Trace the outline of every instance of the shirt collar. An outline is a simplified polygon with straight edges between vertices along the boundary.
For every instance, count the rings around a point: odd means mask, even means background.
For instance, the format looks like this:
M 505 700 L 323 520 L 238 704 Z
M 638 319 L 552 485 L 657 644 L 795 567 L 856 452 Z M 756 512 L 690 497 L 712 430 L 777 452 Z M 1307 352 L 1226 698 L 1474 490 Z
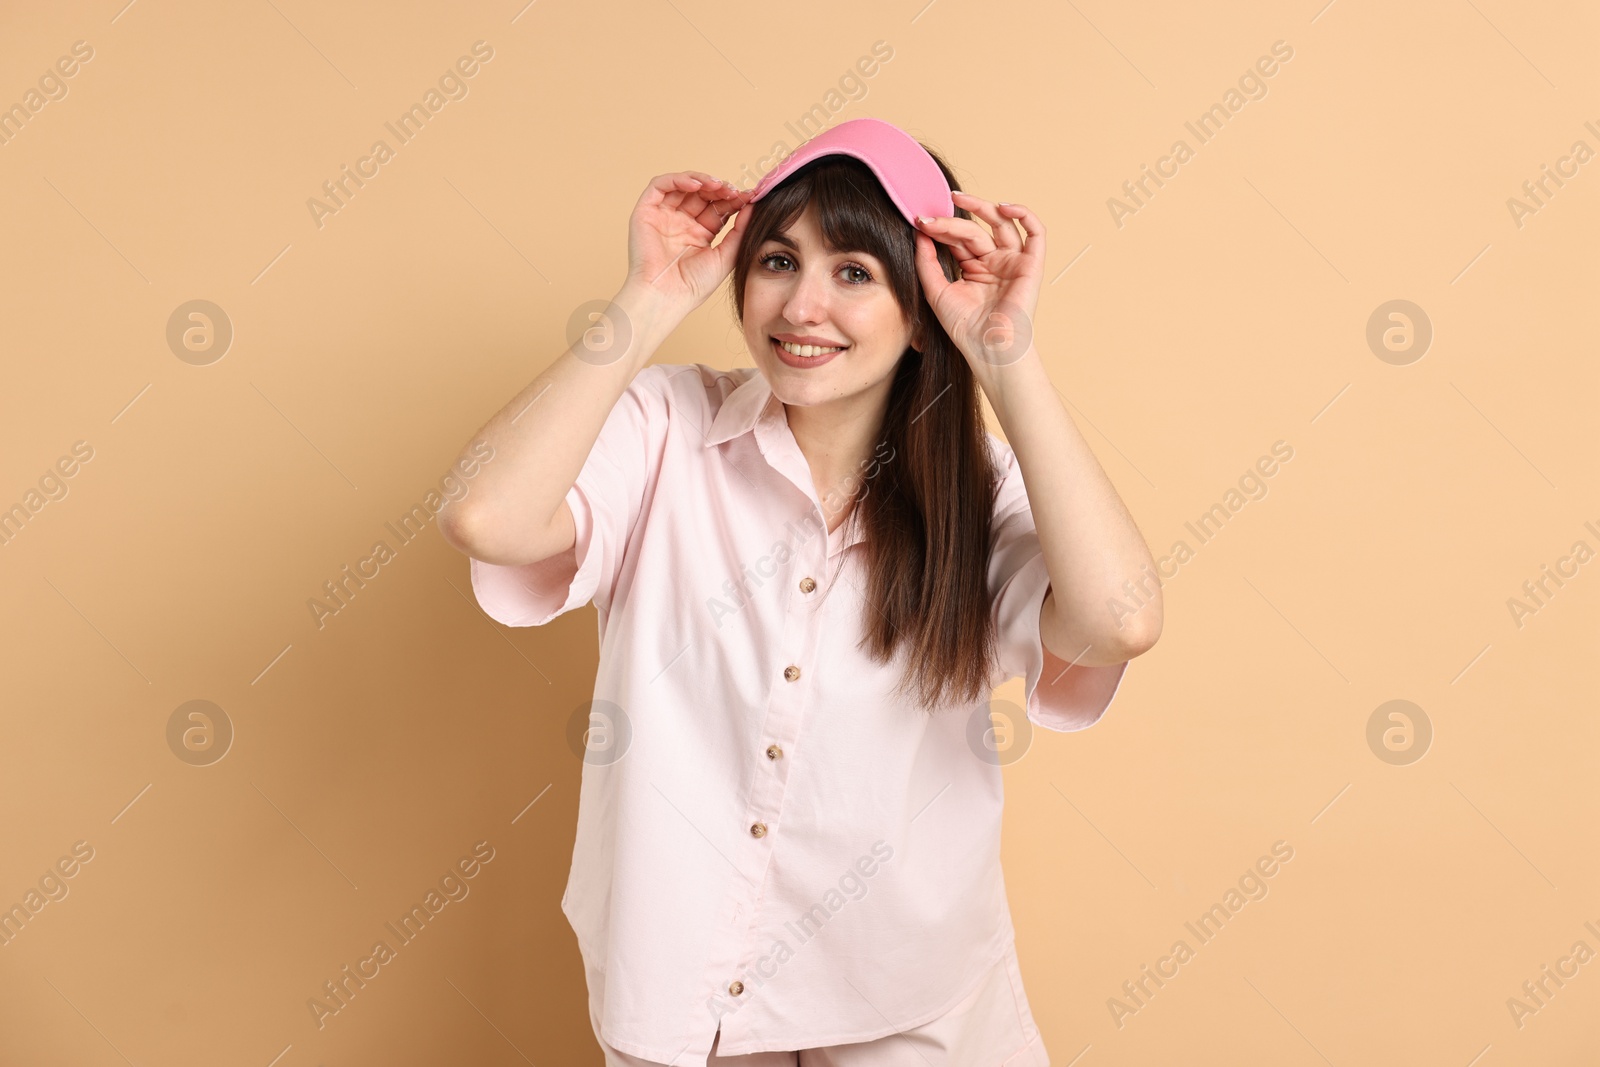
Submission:
M 782 471 L 804 492 L 809 485 L 814 490 L 809 471 L 789 431 L 781 402 L 775 398 L 767 381 L 757 368 L 748 368 L 749 377 L 737 386 L 725 397 L 706 434 L 704 447 L 710 448 L 756 429 L 757 446 L 768 461 Z M 859 515 L 852 511 L 840 528 L 829 534 L 830 556 L 865 539 L 858 521 Z M 790 447 L 784 448 L 776 443 L 786 438 Z
M 749 377 L 732 391 L 723 401 L 705 438 L 705 447 L 709 448 L 750 431 L 774 401 L 770 386 L 758 369 L 749 368 Z

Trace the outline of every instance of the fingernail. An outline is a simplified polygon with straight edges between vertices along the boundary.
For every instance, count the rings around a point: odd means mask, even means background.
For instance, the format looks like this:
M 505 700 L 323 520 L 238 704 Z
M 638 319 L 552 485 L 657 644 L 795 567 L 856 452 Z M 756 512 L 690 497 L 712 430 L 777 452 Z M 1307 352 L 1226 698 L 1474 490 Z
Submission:
M 923 216 L 917 216 L 917 220 L 919 223 L 926 224 L 932 221 L 931 217 Z

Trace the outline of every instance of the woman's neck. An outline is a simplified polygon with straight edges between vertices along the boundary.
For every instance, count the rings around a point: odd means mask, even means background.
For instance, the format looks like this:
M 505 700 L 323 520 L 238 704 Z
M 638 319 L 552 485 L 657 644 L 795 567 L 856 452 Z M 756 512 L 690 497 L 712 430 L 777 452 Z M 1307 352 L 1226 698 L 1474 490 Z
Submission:
M 849 515 L 855 497 L 859 495 L 866 465 L 876 446 L 887 405 L 888 384 L 887 380 L 882 388 L 821 405 L 783 405 L 790 430 L 806 461 L 830 532 Z

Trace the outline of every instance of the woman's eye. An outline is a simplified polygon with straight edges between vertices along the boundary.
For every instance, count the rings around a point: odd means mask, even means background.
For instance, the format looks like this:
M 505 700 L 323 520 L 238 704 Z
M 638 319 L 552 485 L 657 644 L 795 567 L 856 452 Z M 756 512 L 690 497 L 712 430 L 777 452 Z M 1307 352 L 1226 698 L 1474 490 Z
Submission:
M 841 271 L 859 272 L 859 277 L 853 276 L 849 284 L 856 286 L 864 285 L 872 281 L 873 277 L 870 271 L 856 263 L 847 263 L 840 266 Z M 779 260 L 792 265 L 792 259 L 786 253 L 774 252 L 762 257 L 759 262 L 770 269 L 784 270 L 788 268 L 783 267 L 773 268 L 772 263 Z

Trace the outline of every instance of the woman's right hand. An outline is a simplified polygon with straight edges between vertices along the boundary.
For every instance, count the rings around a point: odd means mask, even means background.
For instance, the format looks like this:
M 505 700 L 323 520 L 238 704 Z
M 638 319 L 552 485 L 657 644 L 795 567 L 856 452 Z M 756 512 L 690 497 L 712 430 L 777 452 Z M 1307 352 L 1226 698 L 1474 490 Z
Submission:
M 627 286 L 647 293 L 680 316 L 687 316 L 716 289 L 732 268 L 749 214 L 745 209 L 752 190 L 741 191 L 701 171 L 683 171 L 655 176 L 639 199 L 629 221 Z M 737 212 L 734 228 L 718 246 L 711 246 L 729 216 Z

